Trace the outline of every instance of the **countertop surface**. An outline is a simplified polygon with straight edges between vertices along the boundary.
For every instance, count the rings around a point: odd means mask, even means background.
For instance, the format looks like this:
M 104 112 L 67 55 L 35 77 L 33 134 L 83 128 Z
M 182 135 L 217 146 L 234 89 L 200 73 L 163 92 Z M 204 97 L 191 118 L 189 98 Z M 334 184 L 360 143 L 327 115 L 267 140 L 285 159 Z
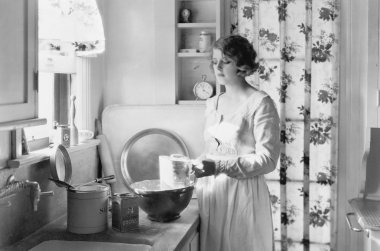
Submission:
M 108 227 L 107 231 L 94 234 L 77 234 L 71 233 L 66 230 L 66 215 L 62 216 L 30 235 L 26 238 L 4 249 L 5 250 L 28 250 L 42 242 L 49 240 L 89 241 L 138 244 L 144 244 L 152 246 L 153 250 L 181 250 L 192 235 L 198 229 L 199 221 L 198 204 L 196 199 L 192 199 L 187 208 L 181 213 L 181 217 L 171 222 L 162 223 L 149 220 L 145 212 L 139 209 L 139 228 L 125 233 L 121 233 L 111 228 L 111 212 L 109 212 Z

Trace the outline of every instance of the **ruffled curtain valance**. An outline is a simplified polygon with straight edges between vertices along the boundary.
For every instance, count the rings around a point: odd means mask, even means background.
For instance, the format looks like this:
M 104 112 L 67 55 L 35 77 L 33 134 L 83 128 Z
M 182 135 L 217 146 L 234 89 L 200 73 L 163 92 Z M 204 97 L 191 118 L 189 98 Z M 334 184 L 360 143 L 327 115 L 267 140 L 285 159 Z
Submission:
M 44 71 L 58 73 L 75 73 L 75 56 L 95 56 L 105 51 L 105 39 L 102 19 L 97 5 L 96 0 L 39 0 L 38 22 L 39 52 L 39 67 L 40 71 Z

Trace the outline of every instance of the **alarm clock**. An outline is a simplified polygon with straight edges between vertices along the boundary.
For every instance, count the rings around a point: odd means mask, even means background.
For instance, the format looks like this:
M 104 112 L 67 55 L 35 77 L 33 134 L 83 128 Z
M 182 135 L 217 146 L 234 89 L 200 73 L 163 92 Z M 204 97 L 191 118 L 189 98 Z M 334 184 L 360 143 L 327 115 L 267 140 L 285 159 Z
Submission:
M 207 76 L 203 76 L 202 81 L 200 82 L 195 83 L 194 87 L 193 88 L 193 92 L 197 100 L 200 99 L 200 100 L 204 100 L 209 98 L 213 95 L 214 91 L 214 90 L 213 86 L 209 83 L 205 81 L 206 77 Z

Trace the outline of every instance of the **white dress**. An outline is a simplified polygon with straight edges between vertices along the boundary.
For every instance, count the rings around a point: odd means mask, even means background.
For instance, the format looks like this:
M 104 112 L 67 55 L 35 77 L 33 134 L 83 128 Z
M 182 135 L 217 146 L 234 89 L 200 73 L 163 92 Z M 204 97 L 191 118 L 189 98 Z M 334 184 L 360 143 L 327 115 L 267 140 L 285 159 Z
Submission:
M 201 221 L 200 234 L 201 251 L 271 251 L 274 247 L 270 197 L 265 179 L 263 175 L 274 170 L 276 166 L 280 149 L 279 118 L 273 101 L 265 92 L 255 91 L 234 113 L 227 116 L 221 115 L 218 111 L 218 96 L 212 98 L 207 101 L 205 130 L 204 134 L 206 145 L 205 156 L 217 161 L 219 165 L 227 170 L 217 175 L 200 178 L 197 182 L 196 191 L 199 204 Z

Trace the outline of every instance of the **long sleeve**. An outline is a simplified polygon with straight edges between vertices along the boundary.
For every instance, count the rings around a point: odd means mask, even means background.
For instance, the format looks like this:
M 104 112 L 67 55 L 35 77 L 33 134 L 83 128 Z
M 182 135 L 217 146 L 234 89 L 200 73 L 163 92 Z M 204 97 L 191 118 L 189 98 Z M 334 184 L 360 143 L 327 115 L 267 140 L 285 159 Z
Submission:
M 216 160 L 216 167 L 218 173 L 222 172 L 227 174 L 228 176 L 236 178 L 247 178 L 265 174 L 273 171 L 276 167 L 279 156 L 280 148 L 280 138 L 279 117 L 273 102 L 267 95 L 261 102 L 257 109 L 253 112 L 251 120 L 255 142 L 255 152 L 253 153 L 242 155 L 228 159 Z

